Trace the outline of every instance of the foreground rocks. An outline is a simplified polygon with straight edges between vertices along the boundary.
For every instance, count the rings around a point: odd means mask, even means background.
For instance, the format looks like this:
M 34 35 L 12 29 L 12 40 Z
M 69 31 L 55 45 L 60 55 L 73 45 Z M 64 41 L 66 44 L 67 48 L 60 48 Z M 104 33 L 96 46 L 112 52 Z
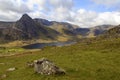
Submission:
M 0 76 L 0 79 L 3 79 L 7 77 L 7 76 L 8 75 L 4 74 Z
M 59 74 L 57 75 L 65 74 L 65 71 L 57 66 L 52 62 L 47 59 L 43 58 L 42 59 L 36 60 L 34 62 L 34 69 L 36 73 L 39 73 L 43 75 L 54 75 Z
M 0 63 L 0 65 L 5 65 L 5 63 Z
M 8 72 L 15 71 L 17 69 L 14 67 L 7 69 Z

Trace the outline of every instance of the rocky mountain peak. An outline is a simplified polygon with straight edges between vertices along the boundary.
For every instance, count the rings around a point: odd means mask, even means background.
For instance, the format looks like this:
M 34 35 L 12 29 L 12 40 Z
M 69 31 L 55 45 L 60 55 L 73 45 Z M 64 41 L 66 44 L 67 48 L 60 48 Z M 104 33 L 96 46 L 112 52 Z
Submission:
M 31 17 L 27 14 L 23 14 L 19 21 L 33 21 Z
M 26 28 L 24 27 L 29 28 L 35 28 L 36 26 L 34 20 L 27 14 L 23 14 L 21 18 L 16 22 L 16 27 L 21 28 Z

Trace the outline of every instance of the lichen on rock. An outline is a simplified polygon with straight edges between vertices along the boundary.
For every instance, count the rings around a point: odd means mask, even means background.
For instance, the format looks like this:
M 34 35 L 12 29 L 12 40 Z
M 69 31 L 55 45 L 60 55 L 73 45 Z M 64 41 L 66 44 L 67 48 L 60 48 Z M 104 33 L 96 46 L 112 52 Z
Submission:
M 60 68 L 57 66 L 51 61 L 47 59 L 43 58 L 42 59 L 36 60 L 34 62 L 34 69 L 36 73 L 39 73 L 45 75 L 54 75 L 59 74 L 57 75 L 61 74 L 65 74 L 65 70 L 64 70 L 61 68 Z

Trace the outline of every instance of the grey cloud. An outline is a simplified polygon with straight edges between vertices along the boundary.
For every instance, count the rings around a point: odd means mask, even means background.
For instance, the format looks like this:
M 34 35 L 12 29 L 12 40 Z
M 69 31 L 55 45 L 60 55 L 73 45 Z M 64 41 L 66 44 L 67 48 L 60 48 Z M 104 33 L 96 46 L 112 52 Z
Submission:
M 120 0 L 90 0 L 96 3 L 97 4 L 103 5 L 109 7 L 115 7 L 119 5 L 120 5 Z
M 4 20 L 8 21 L 9 20 L 14 21 L 20 18 L 22 14 L 27 12 L 32 18 L 42 18 L 50 20 L 62 21 L 66 21 L 80 26 L 81 27 L 90 27 L 98 25 L 106 24 L 120 24 L 120 12 L 104 12 L 98 13 L 93 11 L 89 11 L 84 9 L 74 10 L 74 0 L 28 0 L 25 2 L 24 2 L 21 0 L 0 0 L 0 20 Z M 91 0 L 94 1 L 98 1 L 95 3 L 99 4 L 103 4 L 102 1 L 104 0 Z M 112 4 L 108 2 L 104 4 Z M 34 5 L 37 5 L 37 7 L 34 7 Z M 46 5 L 50 5 L 49 7 Z M 111 0 L 110 0 L 108 1 L 113 1 Z M 103 1 L 105 2 L 105 0 Z M 107 1 L 109 0 L 106 0 Z M 99 2 L 100 1 L 102 2 Z
M 20 14 L 13 12 L 4 12 L 0 11 L 0 21 L 15 21 L 19 19 L 21 15 L 22 14 Z
M 0 0 L 0 10 L 5 11 L 11 11 L 19 13 L 30 12 L 31 12 L 31 11 L 25 3 L 18 4 L 15 0 Z
M 73 0 L 49 0 L 49 1 L 52 6 L 56 8 L 61 7 L 67 8 L 70 9 L 72 8 L 74 4 Z

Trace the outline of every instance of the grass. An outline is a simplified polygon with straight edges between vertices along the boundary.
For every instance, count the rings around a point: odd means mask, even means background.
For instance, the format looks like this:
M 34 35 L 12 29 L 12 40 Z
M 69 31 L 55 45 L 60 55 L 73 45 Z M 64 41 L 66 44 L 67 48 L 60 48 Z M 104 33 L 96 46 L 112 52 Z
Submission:
M 23 48 L 15 47 L 10 47 L 12 48 L 8 47 L 0 47 L 0 56 L 1 56 L 5 55 L 3 56 L 7 55 L 18 54 L 16 53 L 24 52 L 24 49 Z
M 41 50 L 36 51 L 32 51 L 26 52 L 24 54 L 7 57 L 1 57 L 0 59 L 0 63 L 6 63 L 4 64 L 0 64 L 0 75 L 5 74 L 8 76 L 2 80 L 120 80 L 120 44 L 120 39 L 115 39 L 113 40 L 109 40 L 105 41 L 105 40 L 100 41 L 96 41 L 89 43 L 80 43 L 80 42 L 76 44 L 71 46 L 57 47 L 47 47 Z M 54 62 L 59 66 L 66 70 L 66 75 L 58 76 L 44 76 L 39 74 L 35 74 L 33 68 L 29 68 L 26 66 L 26 62 L 31 61 L 42 58 L 43 57 L 45 57 Z M 11 67 L 15 67 L 17 68 L 15 71 L 11 72 L 6 72 L 7 69 Z

